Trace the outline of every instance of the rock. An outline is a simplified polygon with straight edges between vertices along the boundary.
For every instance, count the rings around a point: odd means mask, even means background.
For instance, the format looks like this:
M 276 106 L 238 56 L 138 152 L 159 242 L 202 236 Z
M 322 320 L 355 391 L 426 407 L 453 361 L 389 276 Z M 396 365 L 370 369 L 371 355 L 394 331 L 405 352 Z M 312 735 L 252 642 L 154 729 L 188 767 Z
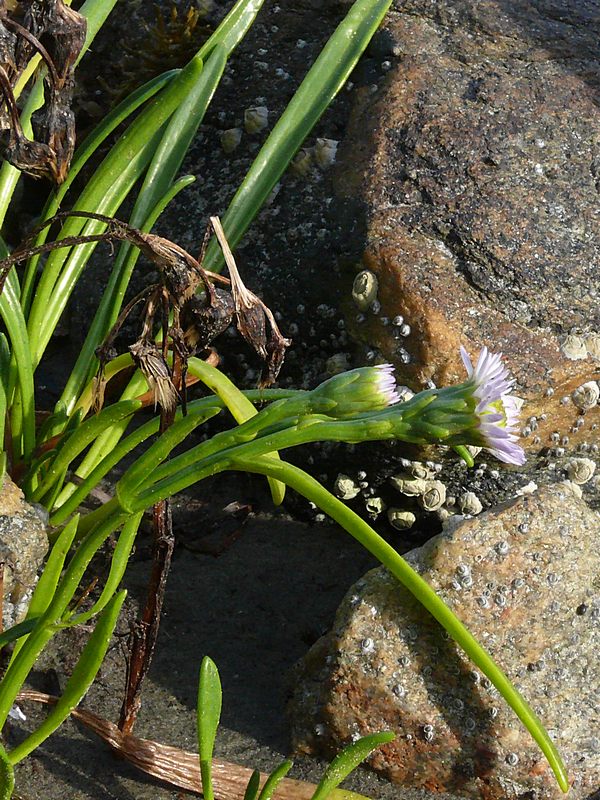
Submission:
M 299 667 L 291 707 L 294 747 L 299 750 L 329 754 L 358 735 L 388 728 L 397 731 L 397 739 L 372 756 L 371 766 L 398 784 L 492 800 L 563 797 L 543 756 L 503 699 L 407 590 L 382 567 L 371 571 L 351 588 L 338 611 L 332 631 L 319 640 Z M 598 543 L 599 516 L 565 486 L 557 485 L 517 498 L 475 518 L 460 518 L 427 544 L 408 553 L 407 558 L 495 658 L 541 718 L 565 760 L 572 785 L 570 800 L 586 799 L 600 784 L 600 737 L 598 733 L 600 666 L 597 655 L 600 644 L 600 553 Z
M 48 541 L 45 524 L 39 511 L 24 501 L 22 492 L 6 475 L 0 493 L 0 563 L 4 563 L 3 609 L 2 621 L 5 628 L 12 626 L 24 618 L 37 578 L 44 557 L 48 549 Z
M 568 398 L 581 385 L 599 377 L 599 364 L 586 348 L 588 340 L 594 350 L 600 328 L 600 293 L 598 194 L 600 187 L 600 151 L 597 139 L 588 134 L 596 127 L 599 75 L 597 43 L 600 21 L 595 5 L 566 0 L 559 7 L 551 0 L 523 4 L 460 0 L 409 0 L 388 14 L 382 33 L 391 55 L 376 84 L 359 92 L 349 130 L 338 155 L 337 194 L 366 215 L 366 247 L 351 272 L 368 269 L 378 278 L 381 313 L 353 323 L 353 333 L 398 366 L 399 380 L 417 389 L 430 380 L 441 386 L 464 378 L 458 350 L 462 342 L 473 355 L 484 345 L 504 354 L 517 379 L 517 393 L 526 400 L 525 417 L 536 416 L 539 428 L 523 442 L 532 451 L 548 445 L 551 432 L 570 436 L 570 446 L 600 437 L 600 407 L 593 408 L 581 427 L 571 432 L 579 411 Z M 384 321 L 400 315 L 411 328 L 408 337 Z M 348 287 L 346 294 L 349 321 L 356 318 Z

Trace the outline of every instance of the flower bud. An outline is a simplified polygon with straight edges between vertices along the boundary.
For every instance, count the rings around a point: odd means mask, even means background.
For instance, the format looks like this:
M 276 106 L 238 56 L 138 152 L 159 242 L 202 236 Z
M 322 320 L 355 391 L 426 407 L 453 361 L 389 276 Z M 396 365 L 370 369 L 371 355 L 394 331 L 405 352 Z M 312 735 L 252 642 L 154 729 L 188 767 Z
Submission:
M 365 367 L 352 370 L 332 377 L 305 396 L 312 413 L 324 413 L 337 419 L 342 419 L 369 412 L 382 410 L 399 401 L 392 366 L 387 363 L 373 367 Z

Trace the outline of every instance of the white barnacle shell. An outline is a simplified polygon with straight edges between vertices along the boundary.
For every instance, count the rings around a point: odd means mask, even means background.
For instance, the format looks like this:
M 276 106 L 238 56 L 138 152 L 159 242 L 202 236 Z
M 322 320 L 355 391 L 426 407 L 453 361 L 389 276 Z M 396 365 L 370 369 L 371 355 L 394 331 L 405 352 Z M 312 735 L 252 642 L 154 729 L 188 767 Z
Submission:
M 441 481 L 426 481 L 427 486 L 424 492 L 419 498 L 419 502 L 424 509 L 428 511 L 436 511 L 443 505 L 446 499 L 446 487 Z
M 420 496 L 428 489 L 430 481 L 419 478 L 415 478 L 409 475 L 403 473 L 392 477 L 391 476 L 390 481 L 394 488 L 403 494 L 409 496 Z
M 378 290 L 378 280 L 376 275 L 369 270 L 361 270 L 355 277 L 352 289 L 352 297 L 355 304 L 359 309 L 363 311 L 367 310 L 376 299 Z
M 446 507 L 443 506 L 438 509 L 436 513 L 438 518 L 442 524 L 451 516 L 452 512 Z
M 239 128 L 232 128 L 221 132 L 220 137 L 221 145 L 224 152 L 228 154 L 234 151 L 240 144 L 242 136 L 242 130 Z
M 594 476 L 596 465 L 593 460 L 586 458 L 571 458 L 567 464 L 567 474 L 570 481 L 577 484 L 582 485 L 588 482 Z
M 459 496 L 458 504 L 462 514 L 474 516 L 480 514 L 483 508 L 482 504 L 477 496 L 472 492 L 468 491 Z
M 407 530 L 413 527 L 416 521 L 416 517 L 414 513 L 396 508 L 389 508 L 387 512 L 388 519 L 393 528 L 400 530 Z
M 244 113 L 244 126 L 247 133 L 251 134 L 259 132 L 265 128 L 268 124 L 268 108 L 264 106 L 257 106 L 246 109 Z
M 345 474 L 339 473 L 334 483 L 334 492 L 337 497 L 344 500 L 348 500 L 357 496 L 360 491 L 360 485 L 353 479 Z
M 570 480 L 565 480 L 560 484 L 563 488 L 568 490 L 577 498 L 581 499 L 583 495 L 581 487 L 576 483 Z
M 333 354 L 326 362 L 325 367 L 327 375 L 332 376 L 337 375 L 349 369 L 349 354 L 344 352 Z
M 600 362 L 600 333 L 596 332 L 592 332 L 587 334 L 585 338 L 585 342 L 587 350 L 588 355 L 593 359 Z
M 367 499 L 365 503 L 365 507 L 368 514 L 372 516 L 378 516 L 386 509 L 386 505 L 381 497 L 375 496 Z
M 598 385 L 595 381 L 590 381 L 581 385 L 574 390 L 572 394 L 572 399 L 574 403 L 580 410 L 585 411 L 597 405 L 600 395 L 600 389 Z
M 310 150 L 302 148 L 298 152 L 291 163 L 290 168 L 292 172 L 301 177 L 305 177 L 309 174 L 313 164 L 312 156 Z
M 325 138 L 317 138 L 314 148 L 314 158 L 319 167 L 325 169 L 332 165 L 335 162 L 337 150 L 339 142 L 336 140 Z
M 477 446 L 470 445 L 466 445 L 467 450 L 474 459 L 482 450 L 482 448 Z
M 432 479 L 434 475 L 434 471 L 425 464 L 421 462 L 413 462 L 410 468 L 411 473 L 415 478 L 419 478 L 425 480 Z
M 579 360 L 587 358 L 587 352 L 586 341 L 581 336 L 574 334 L 568 334 L 562 343 L 561 348 L 562 353 L 570 360 Z
M 397 392 L 399 396 L 401 402 L 406 402 L 412 398 L 415 394 L 409 387 L 405 386 L 397 386 Z
M 523 496 L 527 495 L 532 494 L 538 489 L 538 485 L 534 481 L 530 481 L 530 482 L 516 490 L 515 494 L 518 496 Z

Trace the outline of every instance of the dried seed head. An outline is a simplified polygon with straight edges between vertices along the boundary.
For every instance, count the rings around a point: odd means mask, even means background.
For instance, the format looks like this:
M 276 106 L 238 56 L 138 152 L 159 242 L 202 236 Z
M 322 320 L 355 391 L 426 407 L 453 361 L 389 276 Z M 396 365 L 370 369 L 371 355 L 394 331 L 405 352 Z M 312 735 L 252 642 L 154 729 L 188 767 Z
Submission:
M 233 320 L 235 309 L 231 292 L 213 286 L 212 298 L 206 296 L 194 295 L 183 304 L 180 318 L 185 340 L 189 347 L 196 351 L 206 348 L 210 343 L 227 329 Z
M 273 314 L 269 308 L 252 292 L 243 283 L 220 221 L 218 217 L 211 217 L 211 223 L 220 244 L 229 271 L 231 282 L 231 291 L 235 307 L 235 315 L 239 332 L 265 362 L 259 384 L 261 388 L 271 385 L 276 379 L 283 363 L 287 349 L 292 341 L 285 338 L 280 332 Z M 267 336 L 267 322 L 270 330 Z
M 271 325 L 271 330 L 269 339 L 267 343 L 267 355 L 258 385 L 259 388 L 266 388 L 272 385 L 276 380 L 283 364 L 287 348 L 292 344 L 291 340 L 282 336 L 270 312 L 264 307 Z
M 208 285 L 206 275 L 198 263 L 183 248 L 167 239 L 156 235 L 135 230 L 135 236 L 131 239 L 149 259 L 153 262 L 163 275 L 165 285 L 171 297 L 178 304 L 191 297 L 200 285 L 204 284 L 206 289 L 212 289 Z
M 589 381 L 576 388 L 572 394 L 572 399 L 574 403 L 580 410 L 585 411 L 590 409 L 597 405 L 600 395 L 600 389 L 598 385 L 595 381 Z
M 155 343 L 141 339 L 129 347 L 130 351 L 135 363 L 146 379 L 149 387 L 154 395 L 154 405 L 159 405 L 165 411 L 170 411 L 175 407 L 178 397 L 177 391 L 172 382 L 168 366 L 164 360 L 162 353 Z

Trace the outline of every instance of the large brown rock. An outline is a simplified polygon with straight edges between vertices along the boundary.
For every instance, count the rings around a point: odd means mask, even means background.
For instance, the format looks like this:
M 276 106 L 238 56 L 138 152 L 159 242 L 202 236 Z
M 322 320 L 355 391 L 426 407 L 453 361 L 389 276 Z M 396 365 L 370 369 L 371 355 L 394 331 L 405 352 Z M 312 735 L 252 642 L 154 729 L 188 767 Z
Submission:
M 383 568 L 373 570 L 351 588 L 338 611 L 332 631 L 318 641 L 299 668 L 291 707 L 294 744 L 298 750 L 331 754 L 344 743 L 366 733 L 388 728 L 398 732 L 395 741 L 373 754 L 370 765 L 398 784 L 492 800 L 549 800 L 563 796 L 543 756 L 502 698 L 406 589 Z M 572 786 L 570 799 L 588 798 L 600 785 L 600 661 L 600 549 L 598 545 L 599 516 L 564 485 L 556 485 L 515 500 L 452 527 L 406 557 L 495 658 L 541 718 L 565 760 Z
M 587 341 L 597 357 L 600 325 L 599 213 L 600 155 L 598 120 L 600 14 L 596 3 L 540 1 L 529 3 L 409 0 L 390 12 L 376 52 L 389 68 L 377 91 L 364 90 L 359 97 L 340 156 L 337 185 L 339 195 L 362 202 L 367 218 L 366 250 L 357 270 L 367 267 L 378 276 L 380 305 L 353 329 L 371 347 L 396 363 L 404 381 L 416 389 L 430 379 L 440 386 L 464 376 L 457 350 L 462 342 L 473 354 L 483 345 L 504 353 L 518 380 L 518 393 L 526 399 L 525 416 L 537 416 L 539 443 L 530 436 L 524 444 L 547 447 L 552 431 L 569 436 L 571 445 L 598 439 L 600 409 L 591 410 L 579 430 L 571 431 L 578 412 L 572 402 L 560 402 L 581 384 L 600 377 L 600 362 L 584 349 L 576 353 L 566 338 L 571 333 Z M 400 315 L 411 329 L 404 338 L 392 324 L 381 323 Z

